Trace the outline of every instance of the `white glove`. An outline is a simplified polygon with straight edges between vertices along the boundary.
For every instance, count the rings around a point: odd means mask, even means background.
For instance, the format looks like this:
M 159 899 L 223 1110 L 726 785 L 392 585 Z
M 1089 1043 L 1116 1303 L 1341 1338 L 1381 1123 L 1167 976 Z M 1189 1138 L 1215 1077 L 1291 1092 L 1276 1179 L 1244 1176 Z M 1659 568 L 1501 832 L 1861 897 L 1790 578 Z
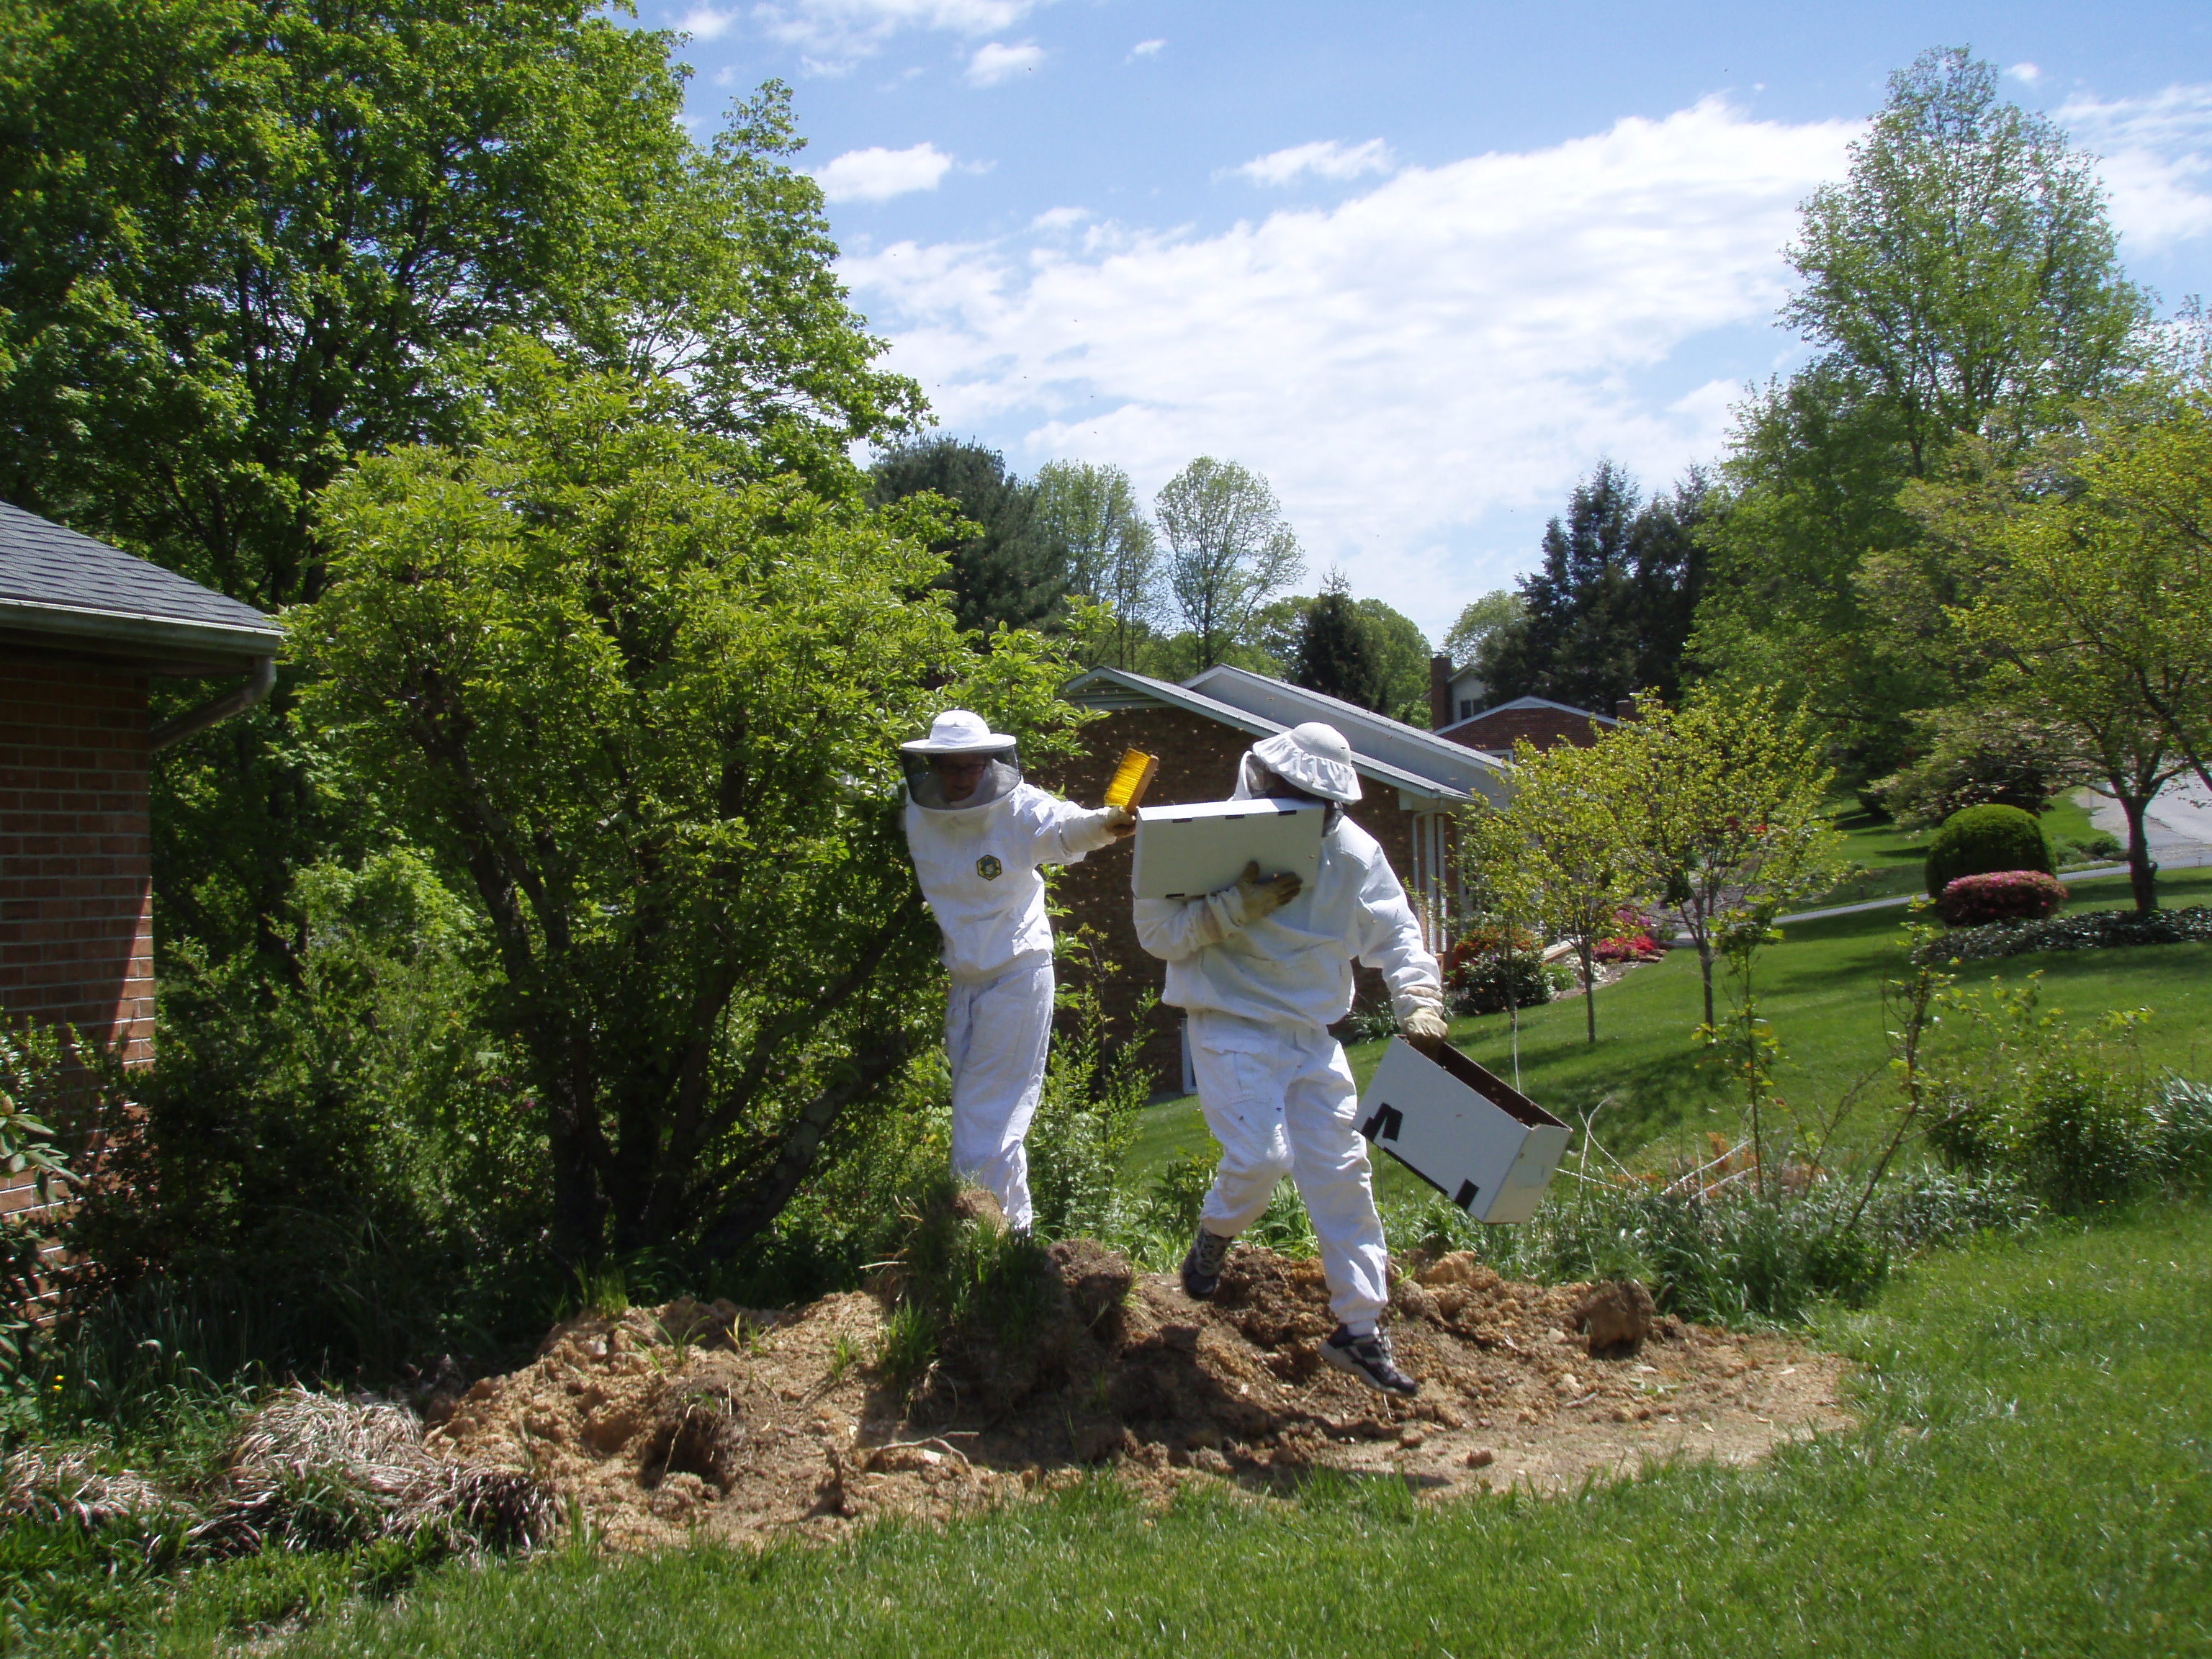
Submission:
M 1443 1044 L 1449 1034 L 1449 1022 L 1441 1010 L 1433 1005 L 1423 1003 L 1401 1018 L 1400 1031 L 1408 1042 L 1425 1053 L 1432 1054 Z
M 1095 851 L 1133 833 L 1136 822 L 1132 815 L 1120 807 L 1104 806 L 1080 812 L 1069 820 L 1067 838 L 1071 846 L 1079 846 L 1083 852 Z

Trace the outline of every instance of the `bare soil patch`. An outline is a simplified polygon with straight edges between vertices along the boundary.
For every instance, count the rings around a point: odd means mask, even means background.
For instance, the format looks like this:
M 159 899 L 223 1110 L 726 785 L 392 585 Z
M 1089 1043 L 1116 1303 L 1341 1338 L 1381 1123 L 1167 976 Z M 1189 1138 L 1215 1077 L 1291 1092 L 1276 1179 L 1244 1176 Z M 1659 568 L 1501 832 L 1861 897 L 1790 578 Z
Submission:
M 1786 1438 L 1848 1423 L 1838 1402 L 1843 1362 L 1781 1338 L 1733 1334 L 1653 1317 L 1641 1289 L 1511 1284 L 1465 1255 L 1410 1259 L 1395 1292 L 1394 1334 L 1401 1363 L 1424 1383 L 1419 1401 L 1390 1401 L 1322 1364 L 1317 1346 L 1333 1327 L 1319 1265 L 1240 1246 L 1212 1304 L 1189 1302 L 1171 1277 L 1136 1274 L 1114 1254 L 1080 1240 L 1053 1246 L 1054 1312 L 1014 1356 L 972 1340 L 952 1347 L 910 1403 L 893 1397 L 872 1372 L 886 1312 L 878 1295 L 859 1291 L 781 1311 L 684 1302 L 557 1327 L 531 1366 L 474 1384 L 425 1438 L 426 1449 L 459 1462 L 532 1472 L 618 1547 L 678 1544 L 695 1537 L 743 1544 L 791 1534 L 830 1539 L 879 1515 L 937 1519 L 1077 1481 L 1085 1466 L 1104 1464 L 1151 1493 L 1194 1480 L 1229 1480 L 1256 1493 L 1290 1492 L 1316 1468 L 1401 1480 L 1435 1498 L 1514 1485 L 1553 1492 L 1673 1455 L 1750 1461 Z

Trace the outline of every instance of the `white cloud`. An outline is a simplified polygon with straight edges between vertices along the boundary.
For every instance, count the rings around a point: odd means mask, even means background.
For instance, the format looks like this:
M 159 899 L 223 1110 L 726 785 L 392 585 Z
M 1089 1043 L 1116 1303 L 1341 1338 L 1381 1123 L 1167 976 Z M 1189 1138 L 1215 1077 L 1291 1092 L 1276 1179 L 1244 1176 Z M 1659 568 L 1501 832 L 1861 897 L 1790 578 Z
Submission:
M 2100 170 L 2110 191 L 2112 220 L 2124 236 L 2124 252 L 2154 252 L 2212 232 L 2212 84 L 2175 85 L 2144 97 L 2102 101 L 2084 95 L 2070 99 L 2055 112 L 2075 141 L 2102 156 Z
M 1132 48 L 1131 58 L 1140 58 L 1154 56 L 1162 51 L 1169 42 L 1164 38 L 1155 38 L 1139 42 Z
M 762 0 L 752 10 L 756 21 L 770 38 L 807 53 L 807 67 L 818 72 L 842 72 L 858 58 L 873 54 L 902 30 L 933 30 L 972 36 L 994 33 L 1011 27 L 1047 0 Z
M 995 85 L 1017 75 L 1033 71 L 1042 64 L 1046 55 L 1044 49 L 1028 41 L 1011 46 L 988 41 L 974 53 L 965 74 L 970 84 L 983 88 Z
M 1351 147 L 1333 140 L 1310 143 L 1272 152 L 1233 169 L 1234 173 L 1262 185 L 1287 185 L 1306 173 L 1329 179 L 1347 179 L 1369 173 L 1387 173 L 1392 170 L 1395 161 L 1387 144 L 1380 137 Z
M 899 151 L 875 146 L 840 155 L 815 173 L 830 202 L 852 201 L 878 202 L 913 191 L 933 190 L 953 164 L 953 158 L 926 142 Z
M 2031 88 L 2039 85 L 2044 78 L 2044 73 L 2035 63 L 2024 61 L 2012 65 L 2005 70 L 2004 74 L 2022 82 Z
M 685 13 L 678 22 L 677 29 L 700 40 L 713 40 L 726 32 L 737 18 L 736 11 L 720 11 L 708 5 L 696 6 Z
M 1660 120 L 1637 118 L 1553 148 L 1407 169 L 1332 210 L 1286 210 L 1212 235 L 1093 224 L 1076 247 L 1040 233 L 990 244 L 896 244 L 842 264 L 862 307 L 893 341 L 890 364 L 921 380 L 948 429 L 984 432 L 1030 466 L 1056 455 L 1121 463 L 1150 491 L 1199 453 L 1237 459 L 1272 477 L 1318 568 L 1341 561 L 1360 592 L 1379 594 L 1439 634 L 1461 602 L 1527 562 L 1537 523 L 1598 455 L 1610 453 L 1656 483 L 1720 449 L 1735 386 L 1720 381 L 1685 392 L 1686 344 L 1716 330 L 1767 328 L 1784 298 L 1796 204 L 1820 183 L 1843 176 L 1855 123 L 1765 123 L 1714 99 Z
M 1038 215 L 1030 222 L 1030 228 L 1036 230 L 1054 231 L 1068 229 L 1092 216 L 1089 210 L 1074 206 L 1058 206 Z

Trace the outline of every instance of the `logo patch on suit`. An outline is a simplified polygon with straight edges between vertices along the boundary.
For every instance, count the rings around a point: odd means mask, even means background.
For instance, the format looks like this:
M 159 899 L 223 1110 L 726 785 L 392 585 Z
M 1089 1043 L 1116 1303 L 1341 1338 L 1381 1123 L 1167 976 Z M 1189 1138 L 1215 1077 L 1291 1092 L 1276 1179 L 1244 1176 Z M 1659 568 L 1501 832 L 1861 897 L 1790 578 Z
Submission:
M 1000 860 L 996 855 L 986 854 L 977 860 L 975 868 L 979 876 L 987 880 L 995 880 L 1000 874 L 1003 867 Z

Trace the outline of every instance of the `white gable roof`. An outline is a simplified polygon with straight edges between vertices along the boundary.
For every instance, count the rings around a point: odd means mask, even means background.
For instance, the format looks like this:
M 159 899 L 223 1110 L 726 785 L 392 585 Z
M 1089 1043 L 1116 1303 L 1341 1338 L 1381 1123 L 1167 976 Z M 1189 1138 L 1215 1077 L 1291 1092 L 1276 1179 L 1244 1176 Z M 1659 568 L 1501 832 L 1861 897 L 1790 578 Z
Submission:
M 1207 671 L 1179 685 L 1124 670 L 1096 668 L 1062 686 L 1060 696 L 1079 706 L 1097 708 L 1175 708 L 1259 738 L 1309 721 L 1322 720 L 1339 729 L 1352 749 L 1355 766 L 1364 778 L 1397 791 L 1408 811 L 1460 805 L 1479 799 L 1502 805 L 1510 793 L 1510 764 L 1500 759 L 1340 700 L 1225 665 Z

